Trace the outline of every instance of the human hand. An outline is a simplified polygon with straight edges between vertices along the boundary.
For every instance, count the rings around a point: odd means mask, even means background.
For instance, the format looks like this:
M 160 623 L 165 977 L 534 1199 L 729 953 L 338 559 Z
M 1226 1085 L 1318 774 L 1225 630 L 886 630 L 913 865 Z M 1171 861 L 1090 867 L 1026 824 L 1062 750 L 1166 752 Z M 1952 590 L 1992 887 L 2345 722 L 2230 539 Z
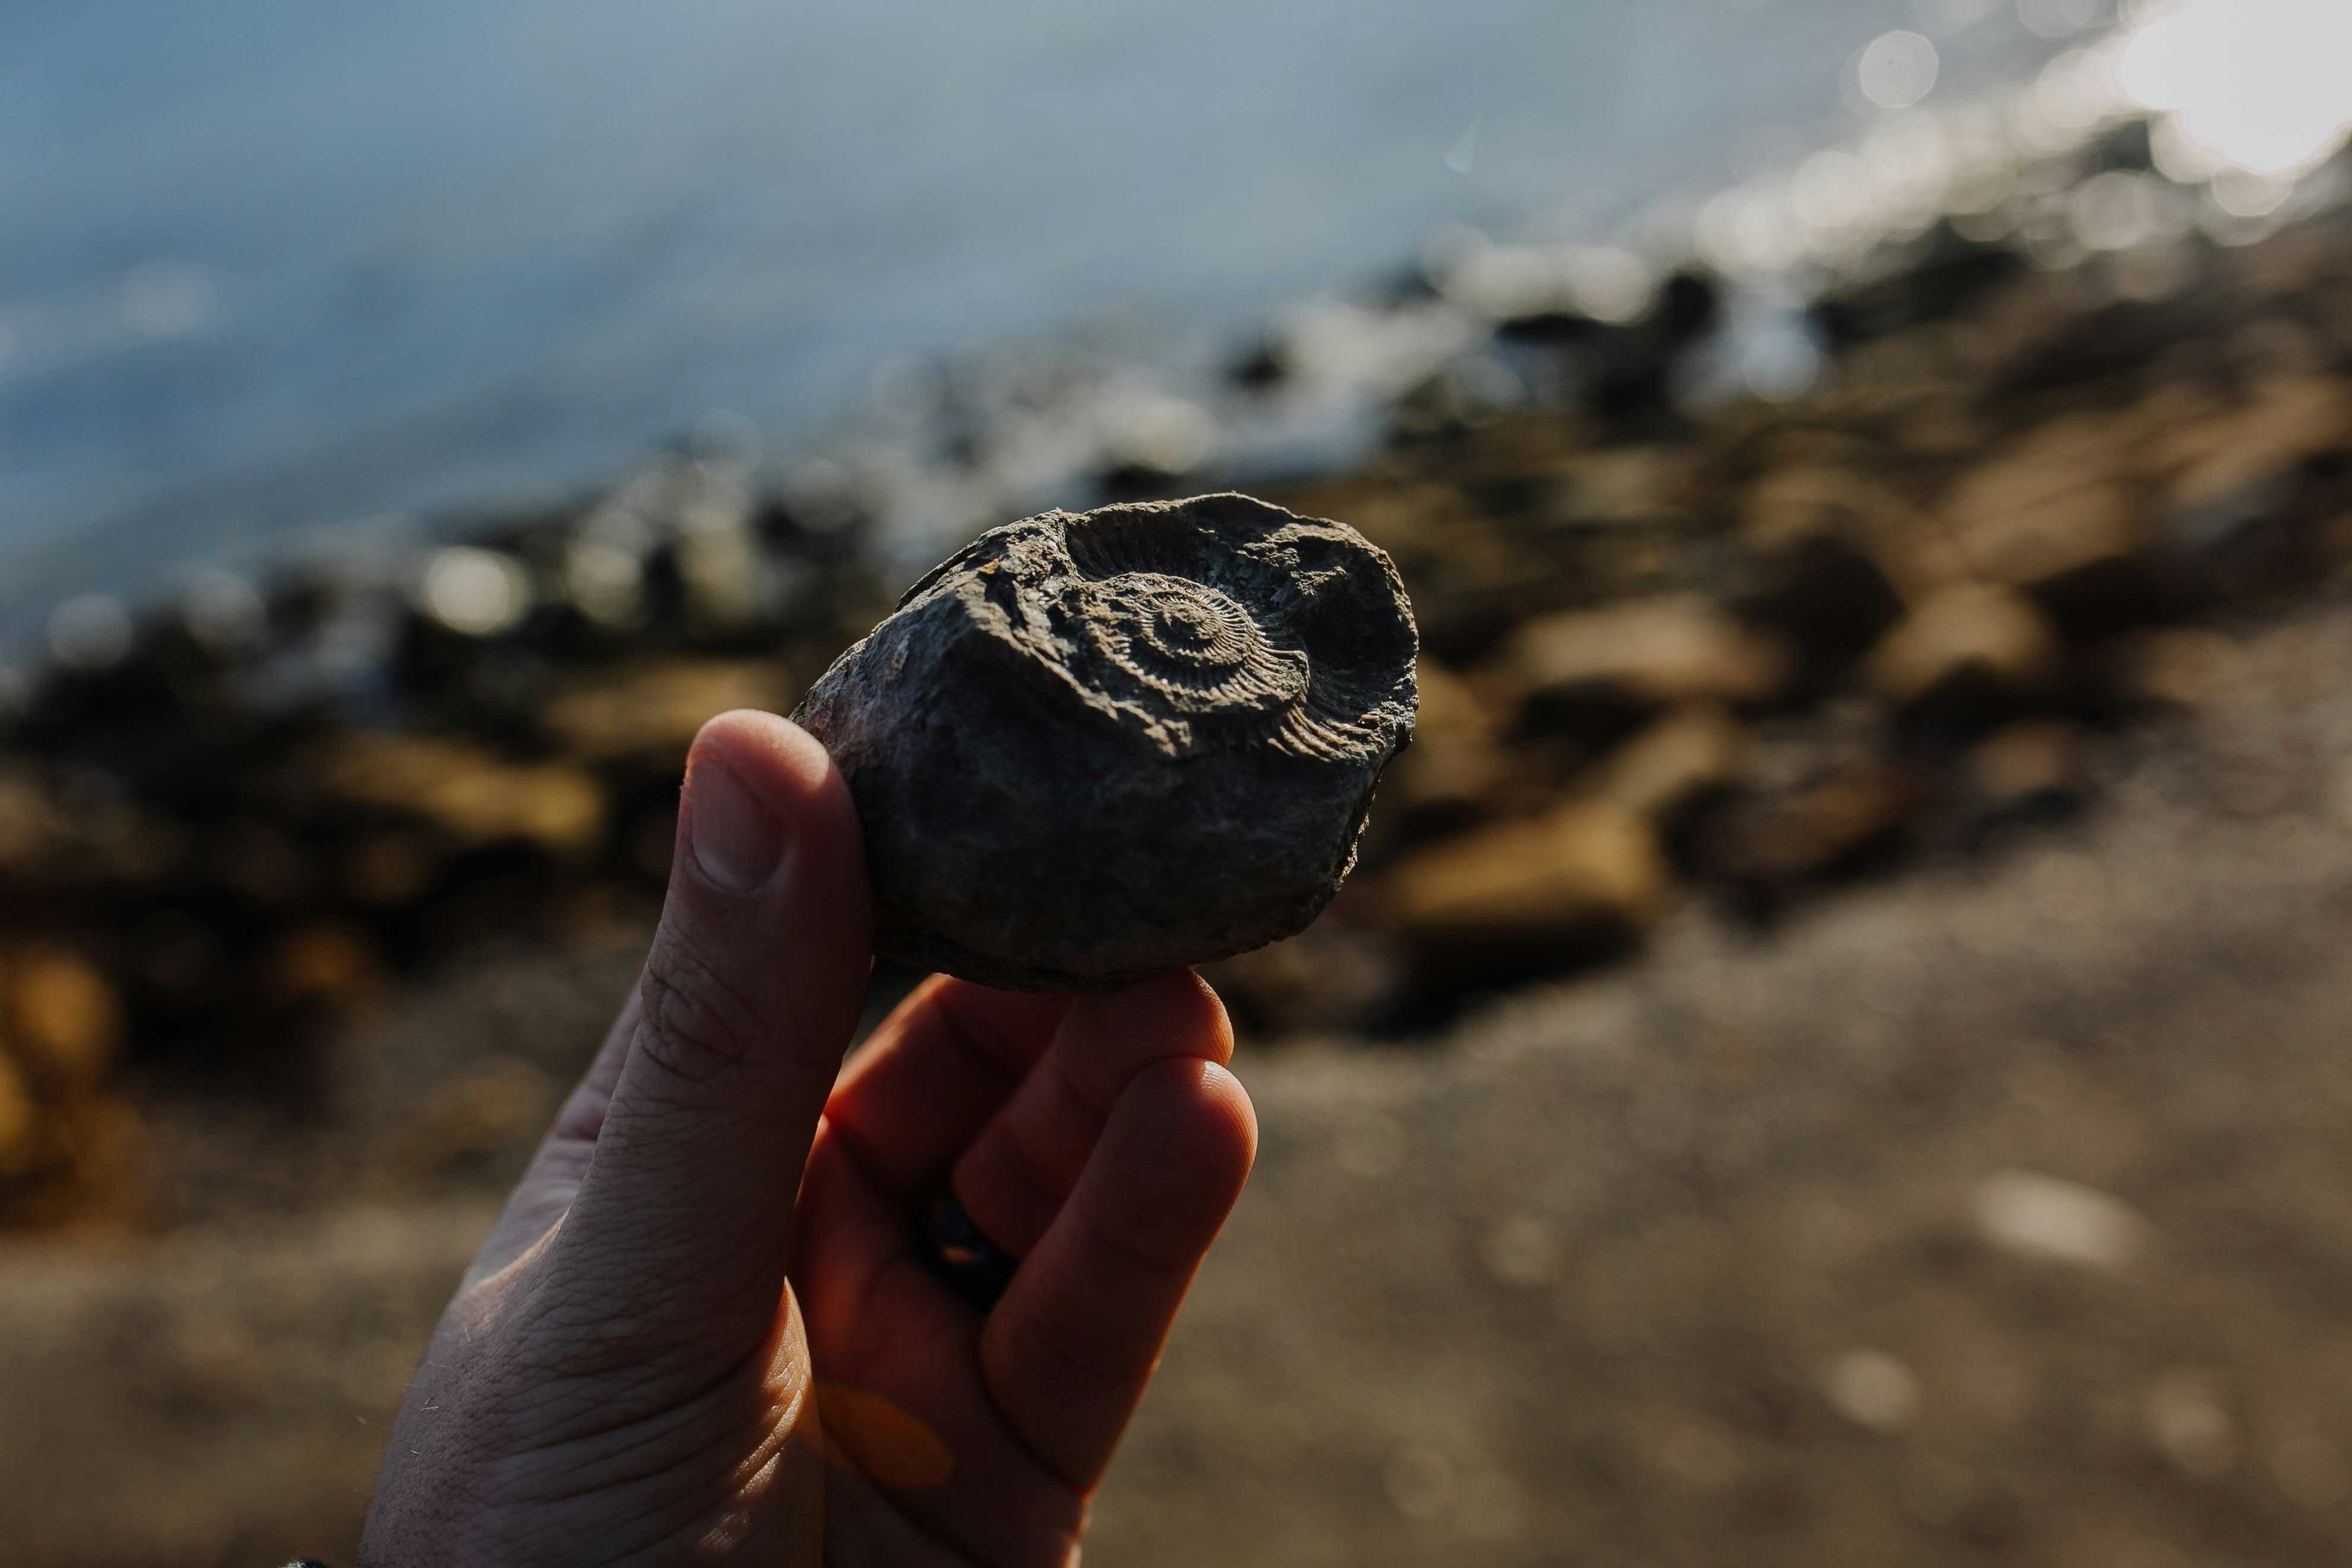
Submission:
M 639 987 L 551 1130 L 450 1304 L 397 1418 L 359 1554 L 362 1563 L 715 1562 L 1016 1567 L 1075 1563 L 1091 1494 L 1143 1390 L 1185 1289 L 1246 1177 L 1256 1134 L 1248 1098 L 1225 1068 L 1232 1036 L 1214 994 L 1187 972 L 1080 1000 L 998 993 L 935 976 L 915 992 L 842 1073 L 869 968 L 870 917 L 856 820 L 841 779 L 817 742 L 782 719 L 737 712 L 710 721 L 692 748 L 668 900 Z M 984 1318 L 948 1291 L 913 1251 L 911 1214 L 944 1173 L 971 1219 L 1023 1264 Z

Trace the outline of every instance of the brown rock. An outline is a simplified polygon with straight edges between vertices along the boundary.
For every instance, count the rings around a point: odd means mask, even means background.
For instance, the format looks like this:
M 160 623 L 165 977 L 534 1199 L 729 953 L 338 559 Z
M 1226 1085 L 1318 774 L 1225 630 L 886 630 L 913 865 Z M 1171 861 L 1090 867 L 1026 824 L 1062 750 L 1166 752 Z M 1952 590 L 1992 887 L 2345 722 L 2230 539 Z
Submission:
M 2148 542 L 2145 509 L 2133 477 L 2139 426 L 2126 419 L 2080 416 L 2053 422 L 1957 481 L 1940 508 L 1941 530 L 1924 532 L 1894 567 L 1898 584 L 1914 596 L 1938 584 L 1971 577 L 2022 588 L 2047 583 L 2096 563 L 2132 556 Z
M 1822 465 L 1796 465 L 1772 469 L 1749 487 L 1741 508 L 1741 537 L 1750 547 L 1776 552 L 1814 537 L 1832 537 L 1874 556 L 1890 550 L 1895 541 L 1910 539 L 1922 520 L 1909 500 L 1874 478 L 1853 469 Z
M 593 777 L 574 767 L 557 763 L 514 764 L 467 742 L 427 736 L 356 735 L 337 743 L 321 757 L 317 772 L 329 789 L 349 800 L 431 821 L 458 844 L 468 847 L 506 839 L 526 839 L 562 858 L 592 853 L 604 836 L 604 795 Z
M 1381 821 L 1457 825 L 1476 814 L 1513 773 L 1512 759 L 1496 739 L 1497 722 L 1471 685 L 1443 667 L 1424 658 L 1417 666 L 1416 683 L 1421 700 L 1412 744 L 1393 760 L 1383 776 L 1378 807 Z
M 1612 803 L 1653 822 L 1669 821 L 1705 792 L 1727 784 L 1736 776 L 1746 748 L 1746 731 L 1723 705 L 1703 700 L 1678 705 L 1603 758 L 1576 783 L 1579 795 Z
M 2248 659 L 2234 639 L 2205 628 L 2179 626 L 2120 638 L 2106 649 L 2101 663 L 2115 691 L 2128 700 L 2183 708 L 2200 708 L 2222 699 L 2246 677 Z
M 2352 445 L 2352 389 L 2334 377 L 2312 375 L 2284 378 L 2262 387 L 2247 405 L 2168 432 L 2151 452 L 2151 461 L 2166 475 L 2169 504 L 2177 509 L 2212 504 L 2265 479 Z
M 1958 583 L 1937 591 L 1916 605 L 1868 656 L 1865 674 L 1872 689 L 1894 705 L 1906 706 L 1923 701 L 1964 681 L 1982 682 L 2002 694 L 2034 690 L 2054 677 L 2062 658 L 2059 643 L 2039 609 L 2024 595 L 1990 583 Z
M 595 672 L 577 679 L 550 702 L 542 718 L 548 729 L 574 754 L 594 761 L 633 758 L 678 764 L 699 726 L 717 714 L 735 709 L 785 710 L 794 695 L 786 673 L 773 661 L 760 659 L 688 658 Z
M 1639 815 L 1610 800 L 1588 800 L 1563 804 L 1538 818 L 1498 824 L 1423 850 L 1394 868 L 1386 884 L 1390 917 L 1430 978 L 1458 978 L 1507 969 L 1624 937 L 1656 914 L 1669 889 L 1669 871 L 1654 830 Z
M 12 767 L 0 768 L 0 868 L 22 870 L 54 850 L 68 836 L 69 830 L 47 789 L 34 769 Z
M 1539 510 L 1550 527 L 1578 530 L 1652 527 L 1676 523 L 1685 512 L 1684 496 L 1688 484 L 1688 458 L 1674 448 L 1659 447 L 1622 447 L 1577 455 L 1554 468 L 1543 485 L 1544 493 Z
M 1522 626 L 1508 647 L 1506 663 L 1521 686 L 1531 693 L 1555 693 L 1579 688 L 1608 688 L 1643 702 L 1664 703 L 1699 698 L 1742 703 L 1768 699 L 1782 689 L 1792 663 L 1786 647 L 1695 597 L 1671 597 L 1546 616 Z
M 339 923 L 323 923 L 299 928 L 282 936 L 266 956 L 266 973 L 273 999 L 283 1005 L 342 1012 L 369 1001 L 383 987 L 383 972 L 374 946 L 361 929 Z
M 102 1077 L 123 1037 L 124 1018 L 113 987 L 97 969 L 77 954 L 59 948 L 43 948 L 21 957 L 6 970 L 6 1043 L 18 1060 L 55 1091 L 68 1094 L 87 1091 Z
M 1925 797 L 1918 779 L 1899 765 L 1874 756 L 1847 759 L 1789 789 L 1744 802 L 1712 822 L 1700 855 L 1709 870 L 1729 882 L 1761 889 L 1782 887 L 1831 872 L 1900 831 Z
M 36 1165 L 42 1154 L 42 1110 L 19 1068 L 5 1055 L 0 1055 L 0 1181 L 23 1176 Z
M 1993 803 L 2005 803 L 2074 790 L 2082 784 L 2081 733 L 2075 725 L 2057 721 L 2028 721 L 2003 726 L 1969 749 L 1965 764 L 1968 777 L 1979 795 Z

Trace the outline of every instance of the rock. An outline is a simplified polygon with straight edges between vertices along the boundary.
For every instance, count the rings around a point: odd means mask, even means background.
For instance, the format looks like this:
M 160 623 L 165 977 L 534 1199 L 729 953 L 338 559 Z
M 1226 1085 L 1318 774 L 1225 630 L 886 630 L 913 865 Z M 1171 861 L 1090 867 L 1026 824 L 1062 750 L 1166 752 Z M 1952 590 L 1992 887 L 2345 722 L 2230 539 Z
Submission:
M 2121 638 L 2106 651 L 2101 664 L 2115 691 L 2129 701 L 2195 710 L 2214 703 L 2246 678 L 2249 658 L 2236 642 L 2221 633 L 2197 627 L 2179 627 Z
M 29 952 L 10 966 L 5 977 L 7 1007 L 5 1037 L 11 1052 L 42 1082 L 58 1092 L 79 1093 L 94 1086 L 109 1066 L 124 1031 L 122 1009 L 110 983 L 85 960 L 64 949 L 46 948 Z
M 2275 576 L 2293 572 L 2297 553 L 2292 547 L 2292 534 L 2317 519 L 2305 515 L 2313 470 L 2352 446 L 2352 391 L 2332 378 L 2299 375 L 2270 384 L 2249 405 L 2176 432 L 2166 444 L 2167 475 L 2162 519 L 2165 539 L 2208 567 L 2241 575 L 2250 564 L 2258 575 Z
M 2174 509 L 2192 513 L 2312 460 L 2352 447 L 2352 388 L 2330 376 L 2294 376 L 2263 386 L 2250 404 L 2168 434 L 2155 458 L 2166 471 L 2168 500 Z
M 2039 689 L 2057 673 L 2062 655 L 2057 638 L 2034 604 L 2023 595 L 1994 584 L 1962 582 L 1940 589 L 1917 605 L 1873 651 L 1866 661 L 1867 682 L 1877 694 L 1896 707 L 1917 705 L 1970 681 L 1990 685 L 1997 694 L 2012 695 Z
M 31 768 L 0 765 L 0 869 L 19 873 L 52 852 L 68 837 L 69 829 L 38 774 Z
M 577 768 L 557 763 L 514 764 L 468 742 L 435 736 L 352 735 L 325 752 L 317 771 L 328 788 L 346 799 L 430 821 L 463 847 L 472 847 L 509 839 L 526 839 L 560 857 L 575 858 L 592 852 L 603 838 L 605 807 L 603 791 L 593 777 Z
M 895 614 L 826 671 L 793 715 L 834 753 L 858 808 L 875 893 L 877 952 L 896 960 L 1003 988 L 1083 991 L 1247 951 L 1298 931 L 1328 902 L 1348 872 L 1381 768 L 1408 736 L 1415 710 L 1415 626 L 1394 567 L 1356 531 L 1229 494 L 1043 515 L 992 530 L 910 587 Z
M 1737 886 L 1756 889 L 1781 888 L 1832 872 L 1899 832 L 1923 801 L 1920 779 L 1900 764 L 1864 755 L 1831 764 L 1811 776 L 1778 792 L 1741 801 L 1707 823 L 1699 858 L 1710 872 Z
M 1536 818 L 1498 824 L 1423 850 L 1397 867 L 1387 880 L 1390 920 L 1412 950 L 1424 978 L 1449 981 L 1500 973 L 1622 940 L 1656 914 L 1669 888 L 1669 872 L 1654 830 L 1639 815 L 1610 800 L 1567 803 Z
M 1654 823 L 1669 820 L 1705 792 L 1727 784 L 1735 776 L 1746 746 L 1745 731 L 1725 708 L 1708 700 L 1678 705 L 1595 764 L 1579 783 L 1579 794 L 1611 801 Z
M 1967 774 L 1979 794 L 1991 803 L 2011 803 L 2068 793 L 2082 785 L 2081 734 L 2074 725 L 2056 721 L 2028 721 L 2003 726 L 1971 748 L 1966 760 Z
M 1697 598 L 1674 597 L 1544 616 L 1523 626 L 1510 644 L 1507 660 L 1521 686 L 1533 694 L 1555 694 L 1580 688 L 1610 688 L 1642 701 L 1658 703 L 1706 697 L 1733 703 L 1765 700 L 1780 690 L 1791 670 L 1789 651 L 1779 640 L 1751 629 Z
M 1980 1236 L 1997 1248 L 2021 1257 L 2063 1262 L 2104 1270 L 2123 1268 L 2147 1249 L 2151 1229 L 2140 1214 L 2116 1197 L 2074 1183 L 2027 1171 L 2007 1170 L 1988 1176 L 1972 1193 L 1969 1206 Z
M 1885 1352 L 1870 1349 L 1855 1349 L 1842 1355 L 1826 1369 L 1822 1386 L 1831 1404 L 1843 1415 L 1865 1429 L 1885 1434 L 1898 1432 L 1914 1424 L 1922 1402 L 1919 1379 L 1905 1363 Z
M 364 1003 L 383 989 L 384 974 L 374 945 L 361 928 L 339 923 L 320 923 L 296 929 L 278 939 L 265 954 L 263 963 L 270 1000 L 281 1005 L 345 1011 Z
M 1680 498 L 1686 483 L 1687 458 L 1670 447 L 1636 446 L 1582 453 L 1558 466 L 1544 484 L 1539 511 L 1552 528 L 1570 530 L 1623 529 L 1675 525 L 1685 515 Z
M 549 703 L 542 720 L 551 732 L 573 754 L 594 761 L 636 758 L 677 767 L 700 725 L 719 713 L 740 708 L 782 710 L 789 704 L 793 686 L 780 664 L 767 659 L 682 658 L 599 672 L 574 679 Z
M 1741 538 L 1759 551 L 1778 552 L 1814 538 L 1831 538 L 1874 556 L 1890 550 L 1895 541 L 1915 533 L 1919 519 L 1911 502 L 1865 473 L 1824 464 L 1795 464 L 1772 469 L 1749 486 L 1741 507 Z
M 1464 826 L 1484 814 L 1491 798 L 1514 774 L 1513 760 L 1497 740 L 1496 720 L 1469 683 L 1425 658 L 1417 666 L 1416 683 L 1421 702 L 1411 745 L 1393 760 L 1383 779 L 1377 816 L 1382 830 L 1410 839 Z
M 1835 685 L 1853 660 L 1877 641 L 1903 614 L 1904 604 L 1873 553 L 1835 534 L 1822 532 L 1804 535 L 1761 556 L 1755 563 L 1753 588 L 1738 596 L 1736 607 L 1743 623 L 1767 628 L 1785 640 L 1802 660 L 1804 683 L 1814 691 Z
M 21 1072 L 5 1054 L 0 1054 L 0 1181 L 26 1174 L 40 1158 L 42 1113 Z
M 2052 422 L 1958 480 L 1943 500 L 1940 530 L 1920 530 L 1912 548 L 1893 574 L 1906 592 L 1915 595 L 1936 584 L 1970 576 L 2021 588 L 2042 584 L 2098 563 L 2130 557 L 2148 542 L 2144 508 L 2130 476 L 2138 428 L 2128 420 L 2077 416 Z

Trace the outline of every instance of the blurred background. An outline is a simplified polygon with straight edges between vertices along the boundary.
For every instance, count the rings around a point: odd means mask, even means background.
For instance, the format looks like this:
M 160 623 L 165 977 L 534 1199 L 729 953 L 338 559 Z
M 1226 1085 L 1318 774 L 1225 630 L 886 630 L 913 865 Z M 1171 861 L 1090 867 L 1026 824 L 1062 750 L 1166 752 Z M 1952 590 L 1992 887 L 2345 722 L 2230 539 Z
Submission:
M 2326 0 L 1633 0 L 853 7 L 425 0 L 396 9 L 17 3 L 0 25 L 0 1562 L 99 1565 L 349 1561 L 386 1423 L 457 1272 L 634 975 L 660 902 L 687 740 L 726 707 L 782 709 L 927 566 L 985 525 L 1045 508 L 1236 487 L 1362 529 L 1400 562 L 1424 636 L 1421 731 L 1383 784 L 1356 879 L 1307 933 L 1212 970 L 1240 1025 L 1265 1153 L 1097 1508 L 1094 1555 L 1131 1563 L 2333 1564 L 2352 1546 L 2352 7 Z M 917 978 L 884 969 L 872 1015 Z

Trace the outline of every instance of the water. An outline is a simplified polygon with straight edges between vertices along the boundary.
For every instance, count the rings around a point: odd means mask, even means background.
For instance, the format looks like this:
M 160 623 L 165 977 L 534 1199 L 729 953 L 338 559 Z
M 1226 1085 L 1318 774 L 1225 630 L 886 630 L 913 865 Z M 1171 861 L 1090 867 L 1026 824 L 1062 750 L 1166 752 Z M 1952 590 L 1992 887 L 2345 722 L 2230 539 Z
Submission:
M 987 8 L 929 0 L 784 5 L 730 0 L 412 0 L 399 6 L 14 0 L 0 25 L 0 641 L 18 639 L 66 593 L 165 589 L 199 560 L 256 561 L 381 514 L 477 511 L 577 492 L 721 407 L 750 416 L 779 452 L 815 439 L 865 397 L 877 365 L 899 354 L 1045 338 L 1108 319 L 1150 323 L 1158 342 L 1225 352 L 1283 303 L 1392 276 L 1448 220 L 1502 234 L 1603 235 L 1662 195 L 1699 195 L 1843 133 L 1854 118 L 1840 77 L 1874 37 L 1907 26 L 1937 35 L 1947 93 L 2011 76 L 2042 52 L 2002 0 L 1055 0 Z

